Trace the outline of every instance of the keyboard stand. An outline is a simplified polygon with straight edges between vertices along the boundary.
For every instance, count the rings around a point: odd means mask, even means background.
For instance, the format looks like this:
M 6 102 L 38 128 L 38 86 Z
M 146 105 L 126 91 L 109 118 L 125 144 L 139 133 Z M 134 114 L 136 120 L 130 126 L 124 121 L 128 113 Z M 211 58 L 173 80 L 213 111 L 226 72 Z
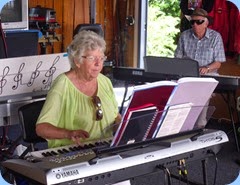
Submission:
M 227 91 L 219 92 L 223 98 L 223 99 L 226 103 L 227 104 L 230 117 L 230 118 L 232 125 L 234 137 L 236 146 L 237 152 L 239 152 L 239 145 L 237 133 L 234 117 L 234 112 L 238 111 L 237 110 L 236 107 L 237 103 L 236 100 L 236 91 L 234 90 L 230 91 Z M 240 121 L 239 116 L 237 113 L 238 122 Z M 231 106 L 232 101 L 235 106 Z M 226 97 L 223 95 L 226 94 Z

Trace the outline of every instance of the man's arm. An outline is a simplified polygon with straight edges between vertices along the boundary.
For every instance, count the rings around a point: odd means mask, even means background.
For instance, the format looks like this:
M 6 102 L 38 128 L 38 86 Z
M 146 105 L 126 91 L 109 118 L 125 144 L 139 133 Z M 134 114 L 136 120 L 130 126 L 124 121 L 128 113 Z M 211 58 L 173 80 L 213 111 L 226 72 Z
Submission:
M 206 66 L 200 67 L 199 70 L 200 75 L 202 75 L 213 72 L 217 71 L 221 66 L 221 62 L 216 61 Z

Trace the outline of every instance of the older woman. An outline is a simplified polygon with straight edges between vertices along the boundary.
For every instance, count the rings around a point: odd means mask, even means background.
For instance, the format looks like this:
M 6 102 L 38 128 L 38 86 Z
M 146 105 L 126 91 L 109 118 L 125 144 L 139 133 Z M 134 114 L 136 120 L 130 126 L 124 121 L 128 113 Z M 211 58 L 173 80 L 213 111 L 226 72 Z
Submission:
M 36 131 L 38 135 L 48 140 L 48 148 L 57 147 L 67 145 L 74 143 L 81 144 L 85 141 L 95 140 L 112 136 L 112 130 L 108 129 L 114 122 L 120 121 L 121 117 L 118 111 L 118 105 L 114 94 L 112 85 L 110 80 L 102 74 L 100 73 L 103 67 L 103 63 L 106 58 L 104 54 L 106 48 L 106 44 L 103 38 L 94 32 L 90 31 L 80 31 L 74 38 L 68 49 L 68 55 L 71 66 L 71 70 L 58 76 L 54 82 L 47 96 L 46 101 L 37 122 Z

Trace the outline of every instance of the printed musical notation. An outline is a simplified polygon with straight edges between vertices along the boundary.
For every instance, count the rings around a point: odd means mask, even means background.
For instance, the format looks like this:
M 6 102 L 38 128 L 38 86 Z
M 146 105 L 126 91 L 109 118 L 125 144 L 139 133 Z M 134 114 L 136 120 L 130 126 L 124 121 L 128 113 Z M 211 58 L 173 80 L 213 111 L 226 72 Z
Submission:
M 63 55 L 59 54 L 53 54 L 48 56 L 44 55 L 28 57 L 22 57 L 14 58 L 14 61 L 9 59 L 1 59 L 0 76 L 0 96 L 18 94 L 30 92 L 42 91 L 49 90 L 50 87 L 53 81 L 59 74 L 69 70 L 70 66 L 68 62 L 66 62 L 67 58 Z
M 32 86 L 35 80 L 40 74 L 40 70 L 39 70 L 42 64 L 42 61 L 40 61 L 37 65 L 35 70 L 33 71 L 28 83 L 27 84 L 28 87 Z
M 15 83 L 16 81 L 16 85 L 13 86 L 12 89 L 15 90 L 18 88 L 19 83 L 21 83 L 21 85 L 22 85 L 21 81 L 22 82 L 23 73 L 22 75 L 22 70 L 24 69 L 25 63 L 22 63 L 19 68 L 18 71 L 18 72 L 14 78 L 13 79 Z
M 49 70 L 47 70 L 46 74 L 45 72 L 45 77 L 47 77 L 47 80 L 43 80 L 43 84 L 47 85 L 46 86 L 47 89 L 51 84 L 53 79 L 53 75 L 56 71 L 56 67 L 55 67 L 58 62 L 60 58 L 59 56 L 55 58 L 53 62 L 51 68 L 50 66 Z
M 6 77 L 8 74 L 10 70 L 10 69 L 7 65 L 3 70 L 3 74 L 0 81 L 0 94 L 2 94 L 3 90 L 3 88 L 6 84 L 7 82 Z

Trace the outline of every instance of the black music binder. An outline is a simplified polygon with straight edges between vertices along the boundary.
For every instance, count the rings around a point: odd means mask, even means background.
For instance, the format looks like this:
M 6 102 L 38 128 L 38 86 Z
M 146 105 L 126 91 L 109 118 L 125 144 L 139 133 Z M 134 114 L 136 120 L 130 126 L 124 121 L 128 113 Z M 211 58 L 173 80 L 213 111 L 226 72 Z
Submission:
M 122 123 L 124 124 L 124 128 L 119 137 L 119 145 L 132 144 L 130 143 L 140 142 L 146 139 L 153 124 L 155 119 L 158 112 L 158 108 L 155 106 L 151 106 L 149 107 L 136 109 L 134 110 L 129 110 L 129 114 L 127 119 L 126 122 Z

